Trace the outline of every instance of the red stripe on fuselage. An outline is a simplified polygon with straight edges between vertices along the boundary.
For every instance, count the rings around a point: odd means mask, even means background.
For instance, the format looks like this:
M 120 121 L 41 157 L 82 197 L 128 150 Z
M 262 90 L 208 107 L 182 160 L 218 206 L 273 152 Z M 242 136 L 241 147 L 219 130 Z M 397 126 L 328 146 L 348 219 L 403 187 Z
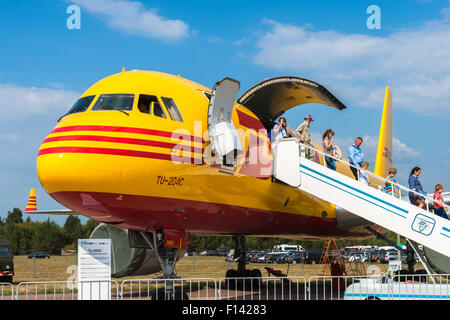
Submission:
M 175 132 L 171 132 L 158 130 L 129 127 L 107 126 L 85 125 L 78 126 L 70 126 L 60 127 L 53 130 L 50 134 L 57 133 L 65 132 L 82 131 L 100 131 L 107 132 L 128 133 L 150 135 L 162 137 L 168 137 L 176 139 L 182 138 L 182 139 L 191 141 L 199 143 L 204 143 L 203 138 L 199 137 L 183 134 Z
M 128 144 L 145 146 L 158 147 L 163 148 L 172 149 L 178 145 L 180 149 L 189 148 L 191 152 L 203 154 L 203 149 L 194 147 L 165 142 L 159 141 L 140 139 L 131 138 L 113 137 L 107 136 L 85 135 L 71 135 L 67 136 L 50 137 L 45 139 L 43 143 L 57 142 L 64 141 L 87 141 L 106 142 Z
M 165 154 L 150 152 L 131 150 L 120 149 L 104 148 L 78 147 L 55 147 L 53 148 L 47 148 L 39 150 L 38 156 L 49 154 L 60 153 L 73 153 L 96 154 L 126 156 L 146 158 L 174 161 L 175 162 L 192 163 L 193 159 L 188 157 L 173 156 L 169 154 Z

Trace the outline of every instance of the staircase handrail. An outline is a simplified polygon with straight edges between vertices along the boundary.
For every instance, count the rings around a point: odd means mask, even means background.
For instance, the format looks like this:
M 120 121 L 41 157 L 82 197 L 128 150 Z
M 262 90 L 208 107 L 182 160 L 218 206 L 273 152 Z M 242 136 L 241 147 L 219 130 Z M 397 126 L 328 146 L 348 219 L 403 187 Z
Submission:
M 401 190 L 403 190 L 408 193 L 413 193 L 419 195 L 425 199 L 426 207 L 429 212 L 429 204 L 433 205 L 433 202 L 438 202 L 431 197 L 426 195 L 410 189 L 400 184 L 379 176 L 371 172 L 366 170 L 369 176 L 382 181 L 384 184 L 388 183 L 393 185 L 391 196 L 396 197 L 395 192 L 395 187 L 397 187 L 399 191 L 400 195 L 398 199 L 405 201 L 402 197 Z M 320 154 L 324 157 L 323 160 L 323 166 L 330 170 L 326 165 L 325 156 L 329 157 L 345 165 L 345 166 L 352 167 L 356 169 L 358 174 L 358 181 L 359 179 L 359 170 L 360 168 L 348 162 L 338 159 L 315 148 L 311 145 L 305 144 L 299 141 L 299 145 L 309 149 Z M 448 210 L 449 206 L 444 203 L 440 203 L 445 207 L 446 212 Z M 300 158 L 302 155 L 300 152 Z

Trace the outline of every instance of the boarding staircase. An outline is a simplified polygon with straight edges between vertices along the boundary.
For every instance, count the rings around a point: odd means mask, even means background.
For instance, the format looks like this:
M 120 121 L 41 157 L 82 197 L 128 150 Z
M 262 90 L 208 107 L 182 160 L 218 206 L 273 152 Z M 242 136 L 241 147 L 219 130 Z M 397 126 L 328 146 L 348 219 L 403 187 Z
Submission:
M 272 146 L 274 157 L 274 178 L 290 185 L 341 208 L 372 223 L 397 233 L 406 238 L 431 249 L 450 258 L 450 221 L 440 217 L 425 209 L 432 207 L 433 199 L 424 195 L 428 206 L 422 209 L 403 199 L 402 195 L 413 191 L 398 184 L 394 184 L 396 191 L 391 194 L 386 193 L 380 189 L 388 180 L 369 173 L 369 178 L 372 183 L 368 186 L 353 178 L 327 168 L 323 158 L 326 154 L 308 145 L 303 145 L 295 138 L 276 141 Z M 299 148 L 312 148 L 315 159 L 310 160 L 304 157 L 303 153 L 299 152 Z M 335 160 L 345 166 L 350 167 L 350 163 L 340 160 Z M 300 162 L 300 170 L 297 169 Z

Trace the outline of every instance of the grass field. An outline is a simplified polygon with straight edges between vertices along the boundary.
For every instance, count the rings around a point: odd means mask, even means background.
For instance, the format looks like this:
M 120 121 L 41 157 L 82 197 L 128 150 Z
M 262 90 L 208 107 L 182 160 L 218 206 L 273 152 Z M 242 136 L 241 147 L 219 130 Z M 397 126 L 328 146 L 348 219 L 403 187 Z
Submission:
M 14 284 L 22 282 L 47 281 L 66 281 L 75 280 L 74 275 L 76 271 L 77 260 L 77 256 L 53 256 L 49 259 L 36 259 L 34 268 L 34 261 L 26 256 L 15 256 L 14 261 L 15 271 Z M 202 256 L 188 256 L 180 260 L 177 264 L 176 271 L 178 277 L 185 278 L 212 278 L 218 280 L 225 276 L 226 270 L 231 269 L 236 269 L 236 263 L 230 263 L 226 262 L 224 257 Z M 264 267 L 269 267 L 280 271 L 289 276 L 301 276 L 308 279 L 312 276 L 318 276 L 322 275 L 322 265 L 294 264 L 257 264 L 249 263 L 247 269 L 259 269 L 264 277 L 269 276 Z M 368 274 L 372 274 L 375 270 L 383 273 L 387 272 L 388 264 L 370 263 L 372 264 L 364 263 L 363 265 Z M 127 279 L 138 279 L 157 278 L 162 274 L 158 273 L 147 276 L 125 277 L 113 280 L 120 282 Z
M 70 296 L 77 293 L 76 287 L 66 283 L 43 284 L 40 282 L 53 282 L 76 281 L 77 256 L 53 256 L 49 259 L 30 259 L 26 256 L 16 256 L 14 260 L 15 272 L 13 283 L 20 296 L 28 299 L 30 293 L 32 299 L 36 298 L 44 293 L 60 295 L 57 299 L 64 299 L 64 295 Z M 213 279 L 218 283 L 224 278 L 227 270 L 237 268 L 236 263 L 226 262 L 224 257 L 202 256 L 190 256 L 182 258 L 177 264 L 176 271 L 177 276 L 183 279 Z M 255 264 L 251 263 L 246 266 L 248 270 L 259 269 L 264 277 L 271 276 L 275 281 L 280 279 L 269 275 L 265 266 L 277 270 L 290 277 L 302 277 L 294 281 L 304 284 L 303 278 L 307 281 L 314 276 L 329 275 L 330 271 L 323 273 L 323 265 L 295 264 Z M 164 283 L 153 281 L 149 283 L 139 282 L 127 283 L 124 287 L 124 291 L 129 293 L 142 290 L 155 290 L 156 286 L 162 288 Z M 388 264 L 371 263 L 359 264 L 359 270 L 364 272 L 368 275 L 374 275 L 378 273 L 387 273 Z M 151 274 L 153 275 L 117 278 L 111 280 L 118 282 L 112 285 L 112 292 L 121 285 L 124 280 L 148 279 L 156 279 L 161 277 L 162 273 Z M 193 291 L 208 295 L 208 288 L 215 282 L 207 281 L 194 285 Z M 353 273 L 355 265 L 346 265 L 346 269 L 350 272 L 344 275 L 363 275 Z M 7 296 L 11 292 L 10 288 L 4 286 L 0 295 Z M 38 282 L 39 284 L 24 285 L 23 282 Z M 19 282 L 23 284 L 18 286 Z

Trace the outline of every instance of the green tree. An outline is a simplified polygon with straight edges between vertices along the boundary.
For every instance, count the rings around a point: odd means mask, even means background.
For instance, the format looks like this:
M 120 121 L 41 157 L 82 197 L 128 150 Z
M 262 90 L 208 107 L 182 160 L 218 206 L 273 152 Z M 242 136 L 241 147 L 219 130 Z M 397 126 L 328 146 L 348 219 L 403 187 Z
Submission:
M 6 224 L 14 224 L 23 223 L 22 212 L 20 209 L 16 208 L 14 208 L 13 211 L 9 211 L 6 220 Z
M 89 219 L 85 225 L 83 227 L 84 234 L 84 238 L 89 238 L 94 229 L 100 224 L 100 222 L 90 219 Z
M 73 215 L 69 215 L 64 225 L 64 230 L 66 231 L 68 243 L 72 245 L 72 246 L 76 246 L 78 239 L 84 238 L 84 232 L 83 227 L 80 220 L 77 216 Z
M 24 238 L 23 231 L 20 224 L 7 223 L 4 227 L 4 236 L 7 238 L 10 243 L 12 251 L 14 255 L 22 254 L 24 250 L 25 245 L 26 246 L 24 242 L 25 242 Z
M 67 239 L 66 232 L 59 226 L 54 222 L 49 219 L 45 222 L 36 222 L 34 227 L 32 239 L 32 245 L 33 251 L 45 251 L 51 254 L 59 254 L 61 250 L 68 243 Z

